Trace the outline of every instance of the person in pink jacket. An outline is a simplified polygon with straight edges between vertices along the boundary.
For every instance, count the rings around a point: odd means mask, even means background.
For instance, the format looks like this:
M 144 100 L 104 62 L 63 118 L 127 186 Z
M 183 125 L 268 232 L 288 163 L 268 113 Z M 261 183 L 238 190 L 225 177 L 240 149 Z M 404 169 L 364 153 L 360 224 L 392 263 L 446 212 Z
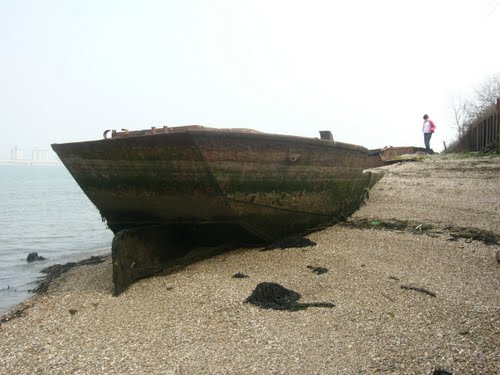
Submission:
M 428 154 L 432 154 L 433 152 L 430 147 L 430 139 L 436 128 L 432 120 L 430 120 L 428 115 L 426 113 L 423 117 L 424 123 L 423 121 L 423 126 L 422 130 L 424 134 L 424 142 L 426 150 L 425 153 Z

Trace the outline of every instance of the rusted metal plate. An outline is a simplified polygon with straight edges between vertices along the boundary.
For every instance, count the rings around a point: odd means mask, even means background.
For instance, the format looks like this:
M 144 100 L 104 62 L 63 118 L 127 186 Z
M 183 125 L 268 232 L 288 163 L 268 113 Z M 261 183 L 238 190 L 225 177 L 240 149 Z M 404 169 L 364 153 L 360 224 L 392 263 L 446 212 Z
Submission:
M 243 228 L 266 240 L 309 229 L 352 213 L 359 205 L 366 189 L 374 182 L 369 173 L 363 173 L 364 168 L 380 165 L 380 158 L 371 157 L 363 147 L 325 140 L 253 132 L 248 129 L 233 129 L 229 131 L 199 127 L 176 130 L 123 136 L 97 141 L 62 144 L 54 144 L 53 148 L 85 193 L 98 209 L 110 228 L 115 233 L 123 229 L 155 225 L 182 224 L 191 225 L 239 223 Z

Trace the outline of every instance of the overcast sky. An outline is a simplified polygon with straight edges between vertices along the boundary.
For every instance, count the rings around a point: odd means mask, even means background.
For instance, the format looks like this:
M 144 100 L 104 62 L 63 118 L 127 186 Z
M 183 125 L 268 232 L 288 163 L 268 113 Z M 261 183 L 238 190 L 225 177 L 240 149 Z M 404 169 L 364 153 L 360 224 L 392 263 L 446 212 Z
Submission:
M 99 139 L 105 129 L 141 129 L 153 126 L 196 124 L 217 127 L 246 127 L 266 132 L 317 137 L 319 130 L 331 130 L 336 140 L 374 148 L 386 146 L 423 145 L 421 130 L 422 115 L 427 112 L 439 127 L 430 144 L 438 151 L 455 136 L 451 108 L 453 97 L 470 95 L 473 88 L 500 71 L 500 0 L 355 0 L 349 1 L 323 0 L 175 0 L 153 1 L 0 0 L 0 158 L 8 158 L 12 147 L 17 145 L 28 152 L 33 148 L 49 148 L 50 143 Z

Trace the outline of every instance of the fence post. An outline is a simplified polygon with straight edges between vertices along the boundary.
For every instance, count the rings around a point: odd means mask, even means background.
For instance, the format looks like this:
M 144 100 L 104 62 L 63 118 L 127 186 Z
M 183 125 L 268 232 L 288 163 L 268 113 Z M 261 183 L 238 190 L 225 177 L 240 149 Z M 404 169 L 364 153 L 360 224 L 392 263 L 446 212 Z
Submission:
M 476 135 L 476 139 L 474 151 L 479 151 L 480 139 L 480 134 L 479 123 L 476 123 L 476 128 L 475 126 L 476 132 L 475 130 Z
M 498 99 L 497 97 L 497 102 L 495 118 L 494 125 L 496 137 L 495 136 L 496 142 L 496 148 L 500 148 L 500 96 Z

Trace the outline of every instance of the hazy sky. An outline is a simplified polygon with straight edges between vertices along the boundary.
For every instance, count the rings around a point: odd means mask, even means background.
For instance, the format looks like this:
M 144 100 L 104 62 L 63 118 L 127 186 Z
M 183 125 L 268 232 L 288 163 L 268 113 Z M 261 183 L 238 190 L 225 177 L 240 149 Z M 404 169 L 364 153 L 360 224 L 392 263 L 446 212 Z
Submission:
M 50 143 L 99 139 L 105 129 L 142 129 L 152 126 L 198 124 L 216 127 L 246 127 L 268 132 L 316 137 L 319 130 L 331 129 L 336 140 L 376 148 L 385 146 L 422 145 L 421 119 L 427 112 L 439 127 L 430 144 L 437 150 L 442 150 L 442 141 L 450 142 L 455 135 L 451 113 L 452 97 L 470 95 L 472 88 L 500 71 L 500 0 L 355 0 L 349 1 L 323 0 L 175 0 L 153 1 L 0 0 L 0 158 L 7 158 L 15 144 L 25 149 L 49 147 Z

